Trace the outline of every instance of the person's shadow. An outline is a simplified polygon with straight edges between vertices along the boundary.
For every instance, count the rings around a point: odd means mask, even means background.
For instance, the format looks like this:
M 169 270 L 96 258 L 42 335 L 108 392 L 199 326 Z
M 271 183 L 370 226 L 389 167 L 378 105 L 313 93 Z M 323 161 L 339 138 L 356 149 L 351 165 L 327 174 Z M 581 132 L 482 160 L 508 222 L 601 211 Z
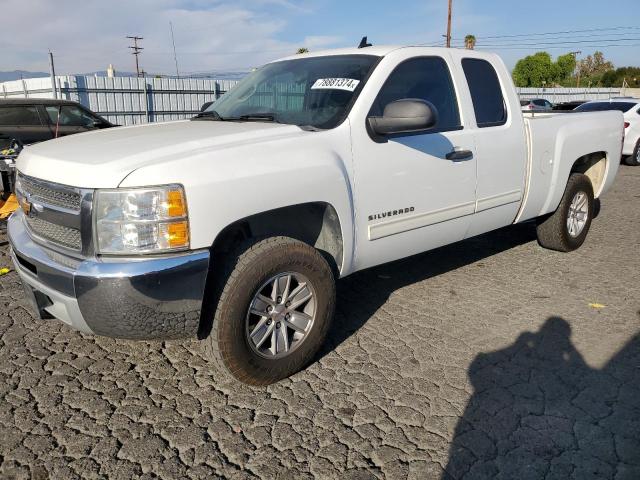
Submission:
M 469 369 L 469 375 L 474 391 L 463 415 L 456 427 L 443 479 L 570 479 L 640 479 L 640 334 L 636 334 L 601 370 L 590 368 L 570 341 L 570 325 L 563 318 L 551 317 L 537 333 L 523 333 L 514 344 L 500 351 L 478 354 Z

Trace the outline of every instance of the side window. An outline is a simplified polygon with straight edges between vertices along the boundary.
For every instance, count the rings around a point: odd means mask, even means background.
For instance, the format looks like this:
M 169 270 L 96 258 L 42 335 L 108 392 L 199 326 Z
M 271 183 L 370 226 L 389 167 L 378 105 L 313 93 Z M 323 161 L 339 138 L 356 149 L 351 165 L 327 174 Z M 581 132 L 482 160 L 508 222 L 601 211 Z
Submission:
M 41 126 L 41 121 L 35 106 L 5 106 L 0 108 L 0 125 L 7 126 Z
M 95 118 L 76 106 L 70 105 L 65 105 L 61 106 L 46 106 L 47 113 L 52 124 L 58 124 L 61 126 L 73 126 L 90 127 L 94 125 Z M 58 121 L 58 115 L 60 116 Z
M 477 123 L 479 128 L 483 128 L 502 125 L 506 123 L 507 119 L 507 112 L 498 77 L 495 70 L 491 64 L 484 60 L 467 58 L 462 60 L 462 66 L 465 74 L 472 98 Z
M 414 98 L 431 102 L 436 108 L 439 115 L 438 122 L 435 127 L 438 131 L 458 129 L 461 127 L 460 118 L 457 100 L 449 69 L 445 61 L 439 57 L 423 57 L 408 60 L 398 65 L 388 78 L 379 93 L 370 111 L 370 116 L 382 116 L 385 107 L 391 102 L 402 99 Z

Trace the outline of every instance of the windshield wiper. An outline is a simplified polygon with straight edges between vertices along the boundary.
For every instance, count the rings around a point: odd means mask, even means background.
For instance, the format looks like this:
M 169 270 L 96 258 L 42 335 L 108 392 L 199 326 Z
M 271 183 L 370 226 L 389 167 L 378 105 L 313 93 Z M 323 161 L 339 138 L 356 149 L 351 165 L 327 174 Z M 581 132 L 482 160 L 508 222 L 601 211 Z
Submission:
M 245 114 L 233 119 L 233 120 L 250 121 L 262 121 L 273 122 L 280 123 L 275 119 L 275 114 L 271 113 L 252 113 L 250 114 Z
M 212 111 L 207 111 L 201 112 L 196 115 L 191 119 L 193 120 L 202 119 L 218 121 L 224 121 L 225 119 L 218 114 L 218 112 L 211 110 Z

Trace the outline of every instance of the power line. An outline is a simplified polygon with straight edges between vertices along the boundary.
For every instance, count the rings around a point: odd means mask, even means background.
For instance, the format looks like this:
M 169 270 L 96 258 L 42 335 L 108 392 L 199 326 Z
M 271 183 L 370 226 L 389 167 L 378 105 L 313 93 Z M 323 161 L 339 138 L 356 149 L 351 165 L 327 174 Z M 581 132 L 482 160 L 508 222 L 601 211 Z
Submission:
M 522 37 L 535 36 L 541 36 L 563 34 L 581 33 L 610 31 L 625 30 L 636 30 L 640 29 L 640 27 L 636 26 L 618 26 L 620 27 L 599 28 L 593 29 L 571 30 L 550 32 L 521 34 L 505 35 L 483 36 L 478 35 L 477 38 L 482 39 L 510 38 Z
M 494 46 L 476 45 L 476 49 L 490 48 L 493 50 L 530 50 L 533 48 L 530 46 Z M 586 47 L 599 49 L 603 48 L 614 47 L 636 47 L 640 46 L 640 42 L 635 44 L 601 44 L 581 45 L 581 47 Z M 570 48 L 569 46 L 555 45 L 543 47 L 546 49 L 565 49 Z M 461 45 L 454 48 L 465 48 Z
M 580 40 L 572 41 L 550 42 L 517 43 L 507 44 L 491 44 L 493 43 L 482 44 L 482 46 L 488 47 L 511 46 L 534 46 L 559 45 L 559 44 L 566 45 L 583 44 L 587 43 L 602 42 L 616 42 L 616 44 L 621 44 L 617 42 L 628 42 L 633 41 L 635 42 L 640 41 L 640 38 L 627 38 L 625 39 L 598 39 Z

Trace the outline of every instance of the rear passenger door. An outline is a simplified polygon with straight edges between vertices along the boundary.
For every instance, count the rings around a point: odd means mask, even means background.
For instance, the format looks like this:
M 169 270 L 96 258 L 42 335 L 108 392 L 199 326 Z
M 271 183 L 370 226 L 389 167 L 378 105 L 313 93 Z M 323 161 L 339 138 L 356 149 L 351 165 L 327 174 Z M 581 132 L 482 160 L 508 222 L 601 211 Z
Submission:
M 50 139 L 53 136 L 46 122 L 40 117 L 37 105 L 2 105 L 0 108 L 0 137 L 9 142 L 14 139 L 21 140 L 24 144 L 28 144 Z M 3 144 L 6 141 L 2 140 Z
M 512 85 L 503 83 L 492 64 L 488 60 L 477 58 L 461 58 L 461 66 L 470 91 L 476 123 L 470 127 L 474 133 L 478 161 L 477 166 L 477 187 L 476 214 L 466 237 L 479 234 L 512 223 L 519 209 L 524 192 L 527 156 L 523 117 L 519 111 L 512 111 L 511 106 L 520 104 Z

